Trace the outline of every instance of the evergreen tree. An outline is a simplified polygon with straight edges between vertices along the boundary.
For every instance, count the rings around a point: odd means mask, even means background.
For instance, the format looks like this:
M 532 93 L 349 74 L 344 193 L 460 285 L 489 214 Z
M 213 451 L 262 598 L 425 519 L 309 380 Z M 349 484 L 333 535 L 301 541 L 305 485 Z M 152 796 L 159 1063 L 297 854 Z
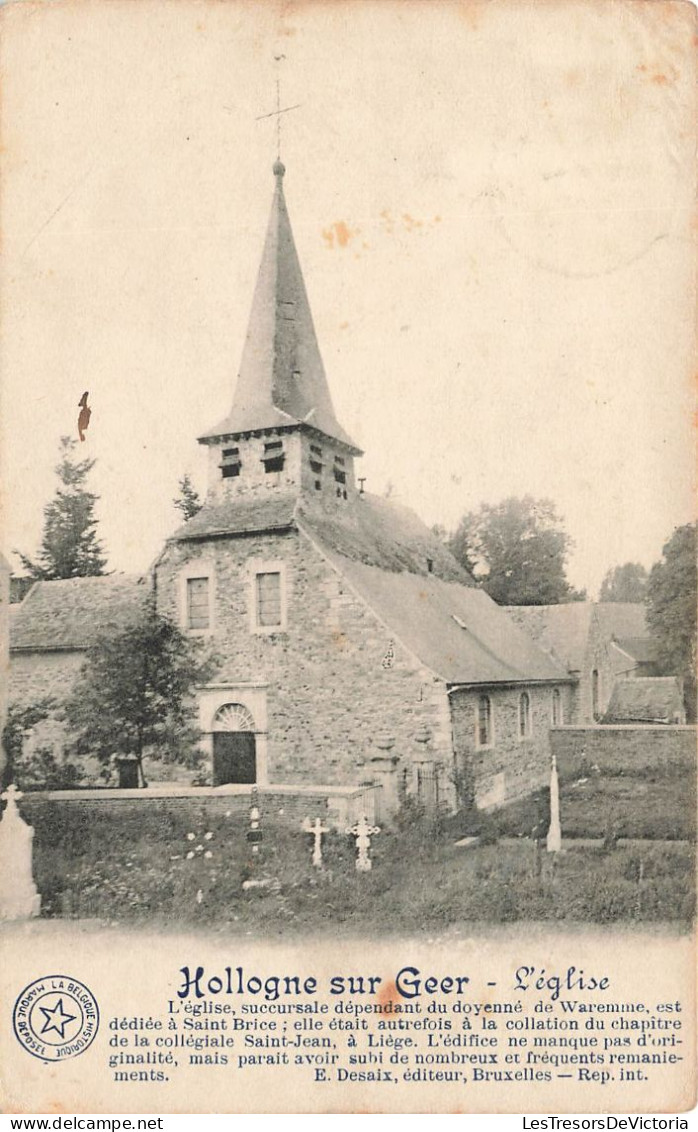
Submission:
M 172 501 L 176 509 L 179 510 L 186 522 L 200 511 L 203 505 L 198 493 L 192 485 L 190 477 L 187 472 L 179 482 L 180 496 Z
M 77 460 L 75 450 L 77 442 L 67 435 L 60 439 L 60 460 L 55 470 L 59 480 L 59 486 L 53 500 L 45 506 L 43 535 L 36 562 L 20 552 L 16 552 L 29 576 L 36 580 L 49 580 L 101 575 L 105 573 L 106 560 L 96 531 L 97 521 L 93 513 L 98 497 L 86 489 L 87 478 L 95 463 L 93 459 Z

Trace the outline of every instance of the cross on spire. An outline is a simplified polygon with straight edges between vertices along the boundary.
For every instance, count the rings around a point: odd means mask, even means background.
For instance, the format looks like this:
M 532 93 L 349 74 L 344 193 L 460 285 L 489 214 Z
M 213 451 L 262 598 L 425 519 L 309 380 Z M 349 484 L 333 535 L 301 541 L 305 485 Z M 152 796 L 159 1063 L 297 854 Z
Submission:
M 281 161 L 281 115 L 300 107 L 303 104 L 295 104 L 291 106 L 282 108 L 281 101 L 280 62 L 285 59 L 285 55 L 275 55 L 274 59 L 277 66 L 276 83 L 276 110 L 256 117 L 257 121 L 273 117 L 276 117 L 276 134 L 277 146 L 276 161 L 279 165 Z

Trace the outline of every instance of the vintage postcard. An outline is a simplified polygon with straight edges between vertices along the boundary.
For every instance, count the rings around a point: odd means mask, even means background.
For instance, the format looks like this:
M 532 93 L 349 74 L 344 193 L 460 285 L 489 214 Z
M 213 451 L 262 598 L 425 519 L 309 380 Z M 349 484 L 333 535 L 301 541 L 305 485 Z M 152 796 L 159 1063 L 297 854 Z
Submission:
M 0 9 L 2 475 L 2 816 L 0 822 L 0 1090 L 5 1113 L 659 1113 L 663 1128 L 683 1129 L 695 1098 L 695 535 L 694 470 L 696 9 L 684 0 L 363 0 L 249 3 L 244 0 L 9 0 Z

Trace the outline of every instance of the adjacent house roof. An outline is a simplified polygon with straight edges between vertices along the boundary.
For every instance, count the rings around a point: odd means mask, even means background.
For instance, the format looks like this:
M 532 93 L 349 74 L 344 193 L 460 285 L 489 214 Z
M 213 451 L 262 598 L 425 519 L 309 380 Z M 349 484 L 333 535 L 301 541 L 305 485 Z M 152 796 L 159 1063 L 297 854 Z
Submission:
M 608 708 L 603 722 L 607 724 L 640 723 L 667 723 L 682 722 L 684 718 L 683 702 L 677 678 L 671 677 L 634 677 L 617 680 L 614 686 Z
M 150 591 L 147 579 L 137 576 L 122 574 L 37 582 L 23 602 L 11 607 L 13 611 L 10 629 L 10 651 L 81 650 L 89 648 L 107 633 L 125 626 L 147 599 Z
M 600 602 L 595 604 L 595 612 L 602 635 L 610 639 L 648 638 L 649 634 L 647 627 L 645 606 L 641 603 Z
M 519 625 L 526 629 L 542 647 L 565 664 L 569 671 L 576 672 L 583 670 L 593 627 L 600 641 L 614 641 L 637 662 L 652 660 L 652 648 L 646 624 L 645 607 L 642 603 L 588 602 L 572 602 L 558 605 L 532 606 L 510 606 L 506 608 Z
M 270 218 L 232 407 L 228 417 L 198 439 L 203 443 L 217 438 L 272 428 L 305 425 L 341 442 L 356 452 L 360 451 L 336 419 L 292 232 L 283 190 L 284 166 L 278 161 L 274 166 L 275 187 Z
M 637 663 L 650 664 L 656 660 L 656 643 L 649 637 L 623 637 L 619 638 L 614 638 L 614 643 Z

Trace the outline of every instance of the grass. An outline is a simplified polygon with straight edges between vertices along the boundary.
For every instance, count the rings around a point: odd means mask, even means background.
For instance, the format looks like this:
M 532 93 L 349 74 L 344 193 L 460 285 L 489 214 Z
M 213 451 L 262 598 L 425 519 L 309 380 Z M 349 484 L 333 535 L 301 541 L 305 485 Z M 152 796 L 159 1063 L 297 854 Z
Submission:
M 121 923 L 146 921 L 171 926 L 206 924 L 272 937 L 305 932 L 357 934 L 430 934 L 455 923 L 542 920 L 602 923 L 690 922 L 694 913 L 693 852 L 688 845 L 648 845 L 644 849 L 572 850 L 554 857 L 537 852 L 532 841 L 485 844 L 467 850 L 456 846 L 449 829 L 436 833 L 417 819 L 399 833 L 383 833 L 374 839 L 372 872 L 356 873 L 352 840 L 335 832 L 324 839 L 325 869 L 320 873 L 311 866 L 311 840 L 299 830 L 265 821 L 262 858 L 254 862 L 245 839 L 245 825 L 239 817 L 207 816 L 203 808 L 195 829 L 186 815 L 173 809 L 144 830 L 141 821 L 111 814 L 93 828 L 80 823 L 77 808 L 55 806 L 36 825 L 35 872 L 45 915 L 74 915 Z M 270 877 L 274 884 L 245 893 L 242 882 L 255 874 Z
M 562 782 L 560 786 L 560 811 L 563 834 L 566 839 L 603 839 L 610 829 L 617 838 L 667 841 L 682 840 L 694 841 L 696 836 L 696 792 L 694 775 L 666 775 L 635 777 L 590 774 L 588 778 Z M 499 836 L 530 836 L 533 829 L 546 830 L 549 811 L 549 791 L 543 790 L 495 814 L 476 819 Z

